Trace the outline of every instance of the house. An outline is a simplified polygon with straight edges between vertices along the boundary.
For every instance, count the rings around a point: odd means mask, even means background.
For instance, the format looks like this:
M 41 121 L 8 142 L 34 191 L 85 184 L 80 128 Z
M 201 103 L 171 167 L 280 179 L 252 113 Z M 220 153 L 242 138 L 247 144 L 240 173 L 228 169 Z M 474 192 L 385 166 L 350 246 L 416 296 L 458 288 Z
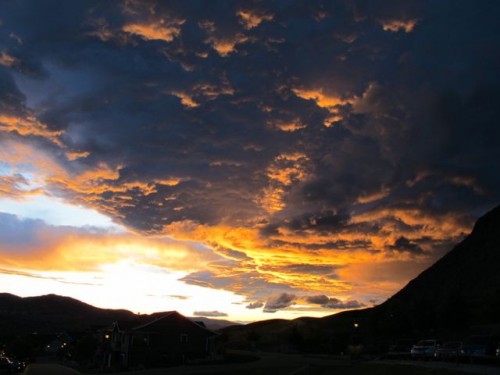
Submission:
M 172 311 L 151 317 L 146 321 L 132 327 L 132 323 L 121 323 L 115 322 L 109 327 L 100 331 L 100 356 L 103 367 L 154 367 L 201 358 L 205 358 L 215 355 L 216 349 L 216 333 L 176 312 Z

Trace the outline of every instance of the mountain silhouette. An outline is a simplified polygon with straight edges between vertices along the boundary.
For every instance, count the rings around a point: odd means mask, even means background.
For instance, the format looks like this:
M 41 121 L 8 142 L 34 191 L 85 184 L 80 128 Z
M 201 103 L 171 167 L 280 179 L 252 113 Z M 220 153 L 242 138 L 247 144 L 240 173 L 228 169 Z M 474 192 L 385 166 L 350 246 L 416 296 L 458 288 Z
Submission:
M 113 321 L 131 321 L 138 318 L 135 314 L 126 310 L 101 309 L 72 298 L 52 294 L 48 295 L 22 298 L 8 293 L 0 293 L 0 331 L 3 335 L 33 333 L 54 333 L 66 331 L 79 332 L 92 329 L 96 326 L 105 325 Z
M 116 321 L 121 322 L 129 326 L 139 325 L 165 314 L 165 312 L 157 312 L 149 315 L 145 314 L 138 315 L 130 311 L 121 309 L 101 309 L 72 298 L 53 294 L 33 297 L 20 297 L 6 293 L 0 293 L 0 335 L 4 336 L 35 333 L 50 334 L 61 332 L 75 332 L 94 331 L 99 327 L 106 326 Z M 209 329 L 217 330 L 235 324 L 226 320 L 201 317 L 189 318 L 194 321 L 201 322 Z

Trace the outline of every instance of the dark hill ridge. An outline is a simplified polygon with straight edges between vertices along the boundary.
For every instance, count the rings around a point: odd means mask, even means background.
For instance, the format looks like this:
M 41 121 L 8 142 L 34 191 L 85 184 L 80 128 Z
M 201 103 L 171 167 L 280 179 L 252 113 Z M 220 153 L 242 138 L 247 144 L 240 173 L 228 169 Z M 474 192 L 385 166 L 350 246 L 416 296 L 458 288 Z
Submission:
M 95 326 L 108 324 L 113 321 L 128 321 L 136 319 L 136 315 L 129 311 L 125 310 L 101 309 L 87 304 L 73 298 L 54 295 L 49 295 L 23 298 L 11 294 L 3 293 L 0 296 L 0 334 L 7 335 L 14 333 L 29 333 L 33 332 L 44 333 L 51 333 L 65 331 L 84 331 L 90 329 Z
M 52 294 L 48 295 L 22 298 L 8 293 L 0 293 L 0 336 L 38 332 L 45 334 L 61 332 L 81 332 L 89 330 L 94 330 L 98 327 L 108 325 L 115 321 L 131 327 L 142 324 L 165 314 L 165 312 L 159 312 L 149 315 L 145 314 L 137 315 L 127 310 L 101 309 L 72 298 Z M 195 321 L 202 321 L 208 329 L 217 330 L 235 324 L 229 321 L 200 317 L 190 318 Z

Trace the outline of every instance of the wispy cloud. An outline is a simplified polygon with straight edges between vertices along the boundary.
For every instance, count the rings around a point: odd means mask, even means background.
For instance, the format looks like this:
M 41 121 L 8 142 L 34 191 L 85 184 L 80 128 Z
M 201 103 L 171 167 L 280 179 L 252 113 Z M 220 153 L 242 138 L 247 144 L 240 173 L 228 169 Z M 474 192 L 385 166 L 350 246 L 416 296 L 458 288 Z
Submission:
M 228 314 L 214 310 L 212 311 L 196 311 L 192 314 L 195 316 L 208 317 L 224 317 L 228 316 Z

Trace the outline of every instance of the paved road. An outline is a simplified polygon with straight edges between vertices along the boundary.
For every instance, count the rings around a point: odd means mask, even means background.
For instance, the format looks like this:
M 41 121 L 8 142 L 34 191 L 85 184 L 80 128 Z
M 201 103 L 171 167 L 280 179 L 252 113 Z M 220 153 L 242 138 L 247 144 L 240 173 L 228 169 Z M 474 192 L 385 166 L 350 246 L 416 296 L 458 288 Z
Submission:
M 151 369 L 140 371 L 132 371 L 120 373 L 120 375 L 181 375 L 216 374 L 236 374 L 240 373 L 249 374 L 268 374 L 272 373 L 276 375 L 283 374 L 291 374 L 311 364 L 318 365 L 322 365 L 335 366 L 340 364 L 345 365 L 345 360 L 339 360 L 336 358 L 327 358 L 319 357 L 315 358 L 298 355 L 291 355 L 276 353 L 258 353 L 259 359 L 251 362 L 218 364 L 196 365 L 173 367 L 161 369 Z M 253 356 L 257 353 L 250 352 L 240 352 Z
M 49 364 L 29 364 L 23 373 L 23 375 L 71 375 L 82 374 L 76 370 L 60 365 L 47 363 Z
M 229 364 L 189 366 L 160 369 L 154 369 L 132 372 L 134 371 L 121 373 L 121 375 L 165 375 L 232 374 L 272 374 L 277 375 L 282 374 L 293 375 L 334 373 L 339 374 L 354 365 L 356 368 L 356 362 L 350 362 L 347 357 L 290 355 L 274 353 L 259 353 L 260 359 L 254 362 Z M 500 375 L 500 368 L 496 367 L 479 365 L 450 363 L 429 361 L 376 361 L 360 362 L 361 367 L 365 363 L 374 366 L 378 364 L 389 364 L 402 367 L 404 374 L 404 366 L 418 366 L 439 369 L 445 369 L 462 373 L 478 374 L 485 375 Z

